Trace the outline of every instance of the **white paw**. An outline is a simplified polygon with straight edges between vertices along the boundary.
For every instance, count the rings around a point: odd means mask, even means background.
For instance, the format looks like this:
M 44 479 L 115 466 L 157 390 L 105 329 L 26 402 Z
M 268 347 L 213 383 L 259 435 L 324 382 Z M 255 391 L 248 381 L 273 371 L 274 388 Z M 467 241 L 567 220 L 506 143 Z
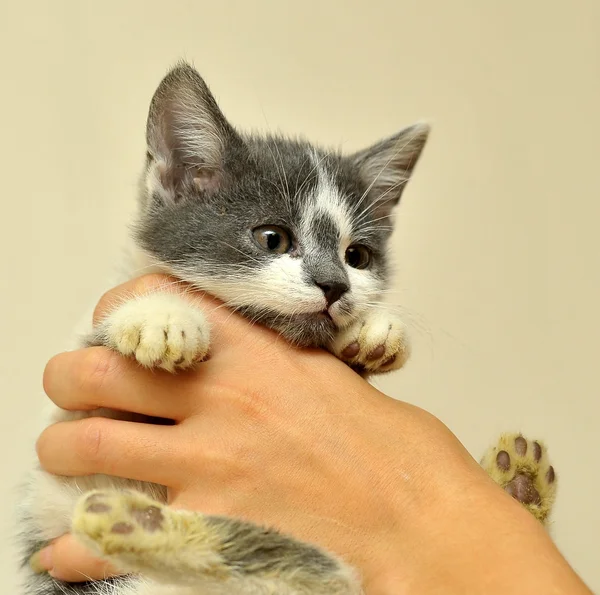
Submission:
M 98 342 L 117 351 L 125 356 L 133 356 L 144 367 L 156 367 L 171 371 L 187 368 L 207 355 L 209 347 L 209 326 L 202 312 L 177 295 L 156 293 L 135 298 L 126 302 L 108 315 L 102 322 L 95 334 L 101 338 Z
M 366 314 L 341 331 L 332 343 L 332 352 L 340 359 L 353 367 L 372 373 L 382 373 L 401 368 L 406 362 L 410 354 L 410 350 L 405 326 L 398 316 L 387 312 L 375 311 Z

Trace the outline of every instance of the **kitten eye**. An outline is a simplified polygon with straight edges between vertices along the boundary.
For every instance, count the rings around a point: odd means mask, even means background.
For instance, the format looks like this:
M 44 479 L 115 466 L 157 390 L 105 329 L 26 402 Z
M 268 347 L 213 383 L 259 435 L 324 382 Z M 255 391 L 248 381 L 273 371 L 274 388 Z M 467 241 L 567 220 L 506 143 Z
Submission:
M 347 248 L 345 255 L 346 262 L 350 267 L 358 269 L 365 269 L 370 265 L 372 256 L 370 249 L 362 245 L 356 244 Z
M 263 250 L 279 254 L 283 254 L 289 251 L 292 246 L 292 240 L 289 232 L 282 228 L 277 226 L 262 226 L 253 230 L 253 236 L 256 242 Z

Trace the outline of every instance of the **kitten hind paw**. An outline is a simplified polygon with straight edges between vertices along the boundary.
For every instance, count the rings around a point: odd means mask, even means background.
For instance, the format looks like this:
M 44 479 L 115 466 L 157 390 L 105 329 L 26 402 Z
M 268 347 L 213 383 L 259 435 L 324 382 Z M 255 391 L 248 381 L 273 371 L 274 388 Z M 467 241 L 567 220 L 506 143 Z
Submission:
M 136 491 L 95 491 L 84 494 L 77 504 L 72 522 L 72 533 L 99 555 L 124 572 L 140 573 L 159 582 L 174 585 L 195 585 L 200 593 L 286 593 L 298 595 L 358 595 L 362 590 L 352 570 L 320 550 L 256 525 L 235 519 L 205 515 L 171 508 Z
M 481 464 L 495 482 L 533 514 L 541 523 L 546 523 L 551 512 L 556 492 L 556 475 L 553 467 L 549 462 L 545 446 L 539 441 L 532 441 L 517 433 L 509 433 L 501 436 L 497 444 L 490 448 L 483 457 Z
M 111 560 L 117 568 L 126 571 L 142 571 L 148 567 L 156 567 L 160 558 L 176 552 L 179 546 L 173 538 L 180 534 L 173 531 L 174 527 L 165 506 L 138 492 L 130 491 L 94 491 L 86 493 L 77 503 L 72 521 L 72 532 L 102 557 Z

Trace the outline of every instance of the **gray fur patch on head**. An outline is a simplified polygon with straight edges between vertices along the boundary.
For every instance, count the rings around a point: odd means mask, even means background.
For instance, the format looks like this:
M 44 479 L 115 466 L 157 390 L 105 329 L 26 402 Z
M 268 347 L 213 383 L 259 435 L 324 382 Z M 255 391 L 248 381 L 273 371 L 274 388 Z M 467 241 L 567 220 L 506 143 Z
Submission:
M 150 188 L 165 200 L 174 201 L 197 190 L 201 193 L 208 191 L 213 192 L 217 190 L 228 144 L 234 143 L 237 139 L 236 133 L 223 116 L 204 81 L 194 69 L 182 63 L 168 73 L 157 89 L 151 103 L 147 124 L 147 175 Z
M 239 134 L 226 120 L 198 72 L 182 63 L 163 79 L 152 101 L 147 126 L 148 158 L 141 190 L 141 209 L 134 236 L 141 248 L 177 276 L 218 297 L 251 318 L 275 329 L 297 344 L 322 346 L 379 298 L 388 281 L 387 244 L 391 231 L 391 214 L 422 150 L 428 131 L 423 127 L 412 127 L 351 157 L 321 149 L 305 141 Z M 291 249 L 284 253 L 264 251 L 253 239 L 253 230 L 262 226 L 275 226 L 291 236 Z M 359 243 L 371 255 L 368 268 L 352 268 L 346 260 L 346 249 Z

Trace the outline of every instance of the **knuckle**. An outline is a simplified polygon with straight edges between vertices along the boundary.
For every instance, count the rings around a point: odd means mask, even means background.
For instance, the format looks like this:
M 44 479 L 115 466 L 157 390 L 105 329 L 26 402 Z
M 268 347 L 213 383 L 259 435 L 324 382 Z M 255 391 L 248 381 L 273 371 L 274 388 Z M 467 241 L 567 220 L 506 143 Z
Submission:
M 237 408 L 246 421 L 258 420 L 261 416 L 262 408 L 260 405 L 260 396 L 252 392 L 246 392 L 237 399 Z
M 74 448 L 77 455 L 79 457 L 94 468 L 100 467 L 107 457 L 107 444 L 111 444 L 108 436 L 109 432 L 109 427 L 104 418 L 90 418 L 82 421 L 74 437 Z
M 242 494 L 251 485 L 260 482 L 261 471 L 256 469 L 247 453 L 246 444 L 238 443 L 237 447 L 231 448 L 218 459 L 209 461 L 207 469 L 210 479 L 213 483 L 233 491 L 238 495 Z
M 87 349 L 82 351 L 82 357 L 78 367 L 78 386 L 82 394 L 98 394 L 104 391 L 108 379 L 113 376 L 120 364 L 120 360 L 119 355 L 109 349 L 100 347 Z
M 254 441 L 247 436 L 240 435 L 224 443 L 211 446 L 203 445 L 202 452 L 195 457 L 201 462 L 200 469 L 195 469 L 191 475 L 193 484 L 200 488 L 207 483 L 237 490 L 240 486 L 260 477 L 260 470 L 256 469 L 255 457 L 248 454 L 253 450 L 256 450 Z
M 270 396 L 263 391 L 250 385 L 249 383 L 242 386 L 237 382 L 228 382 L 224 379 L 219 379 L 211 384 L 210 388 L 206 391 L 214 401 L 221 404 L 226 403 L 229 410 L 246 424 L 253 422 L 264 422 L 268 416 Z
M 265 394 L 264 391 L 249 388 L 239 392 L 236 397 L 236 404 L 239 412 L 245 421 L 250 424 L 264 425 L 272 417 L 271 406 L 271 394 Z

